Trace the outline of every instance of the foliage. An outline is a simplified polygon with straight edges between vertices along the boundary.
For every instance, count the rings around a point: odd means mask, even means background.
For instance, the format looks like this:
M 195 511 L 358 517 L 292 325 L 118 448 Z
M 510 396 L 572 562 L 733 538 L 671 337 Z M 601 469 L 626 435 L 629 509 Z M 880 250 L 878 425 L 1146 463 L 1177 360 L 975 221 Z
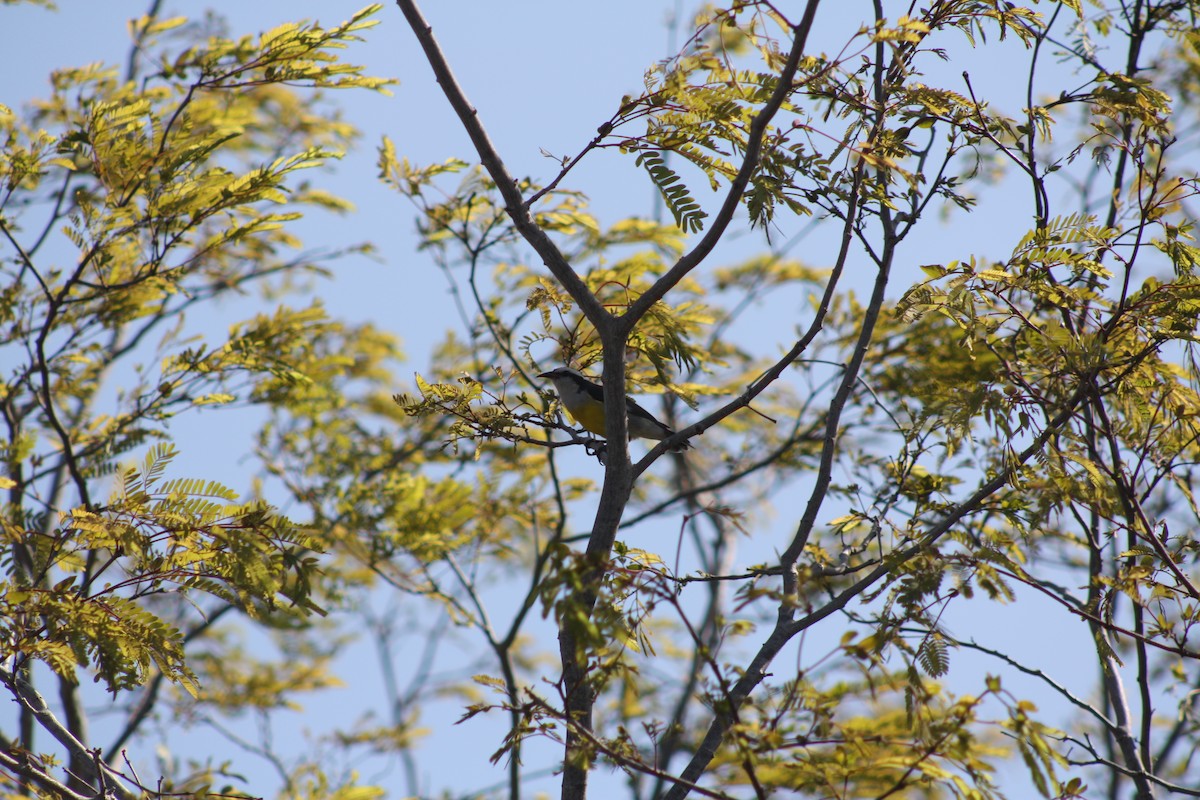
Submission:
M 123 75 L 105 64 L 63 69 L 53 74 L 53 95 L 35 104 L 26 120 L 11 111 L 0 118 L 6 142 L 0 165 L 0 231 L 3 235 L 4 463 L 5 574 L 2 588 L 4 683 L 20 706 L 18 729 L 5 737 L 5 791 L 62 796 L 98 779 L 124 796 L 166 787 L 144 786 L 110 752 L 93 756 L 76 684 L 86 674 L 114 695 L 138 693 L 115 749 L 145 726 L 163 681 L 179 686 L 199 704 L 222 702 L 197 644 L 207 642 L 212 658 L 224 658 L 214 626 L 223 616 L 298 626 L 332 597 L 317 558 L 329 546 L 321 532 L 291 520 L 262 499 L 245 500 L 215 479 L 178 476 L 182 454 L 171 443 L 170 421 L 188 411 L 247 403 L 270 404 L 336 377 L 369 372 L 369 361 L 387 357 L 390 345 L 379 340 L 375 357 L 343 358 L 371 337 L 327 318 L 322 308 L 279 308 L 230 327 L 227 338 L 211 342 L 193 317 L 222 298 L 320 271 L 316 261 L 286 254 L 300 244 L 290 229 L 305 207 L 344 211 L 343 201 L 300 180 L 301 173 L 337 157 L 355 132 L 292 87 L 381 89 L 387 84 L 338 59 L 336 51 L 373 25 L 374 6 L 338 26 L 290 25 L 254 37 L 201 39 L 182 19 L 141 18 L 129 26 L 141 58 Z M 35 723 L 66 747 L 68 778 L 58 777 L 55 755 L 32 741 Z M 36 684 L 57 683 L 67 703 L 61 723 L 49 715 Z M 180 780 L 181 791 L 211 783 L 218 769 L 208 767 Z M 246 667 L 237 682 L 251 687 L 274 666 Z M 292 678 L 273 691 L 304 691 L 314 680 Z
M 422 738 L 449 702 L 465 726 L 489 719 L 501 730 L 484 755 L 507 770 L 507 785 L 480 792 L 517 799 L 539 770 L 561 774 L 562 795 L 897 797 L 1001 798 L 1028 790 L 1052 798 L 1195 793 L 1199 508 L 1191 488 L 1200 438 L 1200 377 L 1194 351 L 1200 299 L 1191 210 L 1198 182 L 1188 127 L 1198 75 L 1192 3 L 1014 5 L 948 0 L 908 16 L 832 17 L 814 0 L 792 13 L 766 1 L 703 9 L 678 54 L 647 69 L 643 86 L 547 181 L 512 176 L 413 2 L 398 3 L 477 154 L 417 165 L 389 138 L 378 149 L 379 178 L 413 207 L 423 257 L 448 278 L 461 317 L 406 389 L 390 373 L 400 353 L 388 332 L 277 300 L 312 263 L 287 257 L 300 207 L 347 208 L 297 175 L 334 157 L 354 133 L 291 87 L 383 89 L 332 52 L 370 26 L 373 6 L 340 27 L 286 26 L 254 38 L 197 40 L 179 21 L 147 18 L 131 27 L 146 78 L 97 67 L 63 70 L 28 122 L 4 115 L 5 349 L 19 355 L 5 387 L 4 682 L 23 709 L 2 757 L 12 794 L 253 792 L 214 758 L 146 782 L 114 757 L 126 741 L 145 740 L 151 709 L 207 723 L 275 767 L 283 795 L 374 797 L 383 790 L 333 763 L 363 758 L 404 765 L 410 795 L 478 789 L 419 777 Z M 294 762 L 227 726 L 239 714 L 267 723 L 338 680 L 332 661 L 352 627 L 380 653 L 385 703 Z M 166 424 L 184 410 L 261 408 L 254 457 L 294 522 L 259 496 L 247 502 L 214 479 L 166 477 L 181 460 Z M 581 158 L 627 158 L 670 217 L 603 220 L 568 181 Z M 536 375 L 565 362 L 605 384 L 607 442 L 577 429 Z M 93 751 L 74 684 L 85 673 L 114 693 L 135 693 L 115 747 Z M 258 284 L 272 305 L 211 342 L 190 328 L 193 309 Z M 692 443 L 686 454 L 628 444 L 622 435 L 627 391 Z M 993 52 L 1022 77 L 1019 92 L 957 65 Z M 746 231 L 767 251 L 717 266 L 712 252 Z M 281 658 L 253 656 L 223 619 L 244 618 Z M 939 215 L 963 225 L 984 214 L 989 234 L 977 243 L 947 236 Z M 35 726 L 56 738 L 70 771 L 29 739 Z M 73 259 L 48 256 L 53 227 L 63 226 Z M 1003 636 L 1017 626 L 1053 658 Z M 35 686 L 59 688 L 57 716 Z

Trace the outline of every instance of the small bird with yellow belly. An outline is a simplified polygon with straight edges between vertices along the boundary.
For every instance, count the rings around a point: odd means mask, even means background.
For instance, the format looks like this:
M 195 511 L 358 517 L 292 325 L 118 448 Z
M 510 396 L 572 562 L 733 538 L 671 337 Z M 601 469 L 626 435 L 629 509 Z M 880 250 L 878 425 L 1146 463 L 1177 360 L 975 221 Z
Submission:
M 560 367 L 537 376 L 552 380 L 562 404 L 570 416 L 586 430 L 599 436 L 605 436 L 605 412 L 603 387 L 589 380 L 579 372 L 567 367 Z M 628 434 L 630 439 L 641 438 L 664 440 L 675 434 L 673 430 L 658 420 L 628 396 L 626 400 Z M 670 448 L 672 452 L 682 452 L 691 446 L 685 441 Z

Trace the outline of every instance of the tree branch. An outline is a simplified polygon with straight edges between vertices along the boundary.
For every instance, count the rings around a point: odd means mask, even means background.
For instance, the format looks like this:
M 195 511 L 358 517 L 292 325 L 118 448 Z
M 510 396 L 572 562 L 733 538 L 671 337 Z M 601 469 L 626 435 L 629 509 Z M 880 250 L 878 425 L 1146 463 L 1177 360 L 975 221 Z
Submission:
M 793 82 L 811 30 L 820 0 L 808 0 L 801 20 L 793 29 L 792 45 L 786 61 L 778 76 L 775 90 L 751 123 L 747 137 L 747 148 L 741 167 L 731 182 L 722 205 L 705 234 L 692 250 L 679 259 L 676 264 L 630 306 L 617 322 L 624 333 L 631 332 L 643 315 L 671 289 L 710 254 L 724 234 L 742 200 L 746 187 L 760 162 L 763 143 L 769 124 L 794 89 Z
M 66 750 L 71 761 L 72 767 L 80 770 L 78 777 L 90 782 L 95 786 L 106 786 L 121 800 L 140 800 L 140 794 L 123 786 L 124 775 L 99 758 L 99 749 L 90 750 L 69 731 L 51 711 L 42 695 L 23 679 L 6 669 L 0 667 L 0 681 L 10 689 L 19 704 L 30 712 L 42 728 L 51 734 Z M 115 782 L 108 779 L 115 778 Z
M 543 260 L 546 266 L 577 303 L 588 320 L 599 330 L 606 328 L 611 317 L 568 263 L 561 252 L 534 220 L 519 191 L 516 180 L 512 177 L 486 131 L 475 108 L 469 101 L 454 75 L 441 49 L 415 0 L 397 0 L 397 4 L 421 46 L 442 90 L 474 145 L 482 164 L 494 181 L 505 203 L 505 207 L 518 231 Z

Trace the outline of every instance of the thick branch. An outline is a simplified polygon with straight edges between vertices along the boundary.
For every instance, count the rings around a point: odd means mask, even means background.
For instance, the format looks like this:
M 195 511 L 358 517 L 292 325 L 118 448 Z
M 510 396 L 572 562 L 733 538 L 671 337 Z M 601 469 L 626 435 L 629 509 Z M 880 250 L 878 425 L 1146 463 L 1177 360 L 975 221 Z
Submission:
M 792 47 L 777 80 L 775 90 L 751 123 L 747 138 L 747 149 L 741 166 L 731 183 L 721 207 L 715 216 L 708 230 L 694 248 L 679 259 L 673 267 L 629 307 L 627 312 L 618 319 L 622 332 L 629 333 L 647 310 L 706 258 L 724 236 L 726 230 L 742 200 L 747 185 L 760 163 L 763 143 L 769 124 L 794 89 L 793 82 L 815 18 L 819 0 L 808 0 L 801 22 L 793 29 Z
M 420 44 L 442 90 L 474 145 L 483 165 L 496 184 L 517 230 L 543 260 L 546 266 L 577 303 L 588 320 L 600 331 L 607 329 L 612 317 L 602 306 L 567 262 L 563 254 L 535 222 L 518 189 L 516 181 L 509 172 L 479 118 L 477 111 L 467 98 L 415 0 L 396 0 L 398 5 Z

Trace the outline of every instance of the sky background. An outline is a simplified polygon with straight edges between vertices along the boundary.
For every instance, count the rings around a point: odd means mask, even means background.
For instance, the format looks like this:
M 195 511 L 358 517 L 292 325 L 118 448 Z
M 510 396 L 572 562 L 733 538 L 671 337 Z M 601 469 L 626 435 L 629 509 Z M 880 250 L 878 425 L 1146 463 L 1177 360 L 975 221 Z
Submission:
M 679 44 L 668 23 L 675 15 L 692 13 L 684 3 L 612 0 L 601 3 L 520 0 L 506 3 L 436 0 L 423 8 L 461 83 L 514 175 L 549 179 L 558 166 L 541 152 L 574 156 L 618 106 L 623 95 L 640 91 L 644 68 Z M 425 366 L 431 348 L 458 319 L 444 278 L 418 250 L 411 206 L 376 180 L 375 147 L 385 133 L 414 164 L 476 158 L 396 6 L 387 3 L 363 43 L 344 52 L 346 61 L 364 64 L 366 74 L 399 78 L 390 97 L 355 90 L 331 97 L 363 134 L 358 148 L 337 165 L 326 187 L 354 202 L 357 212 L 340 218 L 312 215 L 297 229 L 308 247 L 337 247 L 368 239 L 377 247 L 377 260 L 354 256 L 336 262 L 334 277 L 316 290 L 334 317 L 372 322 L 401 336 L 412 372 Z M 127 20 L 145 13 L 147 2 L 64 0 L 56 13 L 29 6 L 0 7 L 0 26 L 10 33 L 0 54 L 0 101 L 15 109 L 47 91 L 51 69 L 97 61 L 124 64 L 128 47 Z M 1003 608 L 979 602 L 954 605 L 948 627 L 962 637 L 986 627 L 992 644 L 1041 667 L 1062 669 L 1073 650 L 1089 651 L 1085 629 L 1028 597 L 1029 604 Z M 1001 259 L 1030 221 L 1010 212 L 1022 188 L 1008 181 L 983 198 L 979 213 L 949 213 L 941 226 L 904 245 L 896 295 L 921 265 L 986 253 Z M 655 191 L 629 158 L 602 151 L 586 159 L 566 183 L 589 194 L 592 212 L 604 222 L 655 212 Z M 489 771 L 485 758 L 460 758 L 464 741 L 485 754 L 495 745 L 497 727 L 476 720 L 453 729 L 440 724 L 423 751 L 424 789 L 479 787 L 503 779 L 502 766 Z M 341 667 L 349 685 L 308 700 L 293 724 L 276 732 L 282 743 L 353 719 L 380 692 L 373 652 L 363 644 L 346 650 Z M 256 0 L 240 2 L 167 2 L 162 15 L 198 16 L 210 7 L 226 18 L 232 34 L 254 33 L 304 17 L 330 25 L 350 17 L 360 3 Z M 256 420 L 250 415 L 234 426 L 222 411 L 223 444 L 212 448 L 210 420 L 196 414 L 176 425 L 183 474 L 225 476 L 234 468 L 248 476 L 254 465 L 216 460 L 229 438 L 244 435 L 248 454 Z M 1009 110 L 1019 110 L 1023 86 L 1004 68 L 1008 42 L 978 54 L 965 48 L 945 74 L 969 70 L 979 95 L 1010 99 Z M 803 233 L 788 253 L 818 268 L 832 263 L 840 230 L 835 221 L 810 231 L 807 219 L 783 223 L 776 244 Z M 824 34 L 846 24 L 842 15 L 868 16 L 870 3 L 824 3 L 813 42 L 835 46 Z M 953 674 L 975 689 L 996 665 L 971 653 L 952 653 Z M 710 262 L 723 265 L 766 249 L 761 236 L 742 234 L 722 244 Z M 774 330 L 781 312 L 804 322 L 796 297 L 756 315 Z M 1056 704 L 1032 680 L 1007 685 L 1020 694 Z M 674 534 L 668 524 L 644 546 L 669 553 Z M 267 783 L 272 773 L 264 764 L 242 758 L 238 767 Z M 778 530 L 789 531 L 798 516 L 785 506 L 776 515 Z M 746 543 L 747 561 L 771 553 L 769 543 Z M 219 748 L 209 731 L 196 731 L 197 746 Z M 230 321 L 246 316 L 236 304 L 223 310 Z M 552 791 L 557 781 L 548 776 L 539 787 Z M 863 266 L 861 290 L 874 272 Z M 0 729 L 10 726 L 0 712 Z

